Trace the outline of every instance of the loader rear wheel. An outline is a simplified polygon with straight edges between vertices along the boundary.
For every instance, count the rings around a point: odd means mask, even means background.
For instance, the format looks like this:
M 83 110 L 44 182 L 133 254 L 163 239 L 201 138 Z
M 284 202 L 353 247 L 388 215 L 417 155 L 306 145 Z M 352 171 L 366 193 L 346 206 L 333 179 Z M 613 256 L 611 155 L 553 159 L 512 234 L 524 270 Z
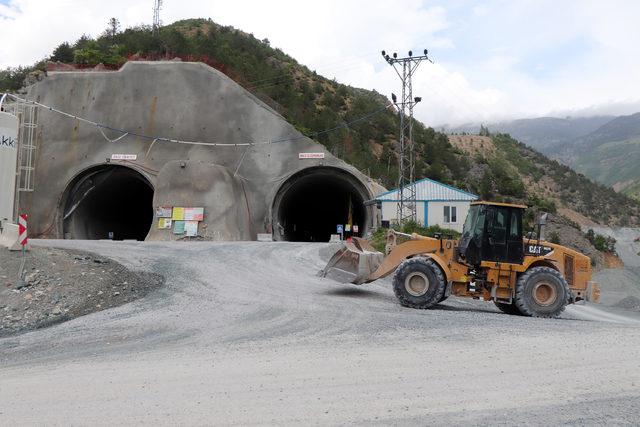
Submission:
M 494 303 L 498 309 L 499 309 L 504 313 L 511 315 L 522 315 L 522 313 L 515 304 L 510 304 L 499 302 L 495 302 L 494 300 Z
M 402 306 L 420 309 L 430 308 L 440 302 L 445 292 L 445 281 L 443 273 L 438 266 L 433 260 L 422 257 L 414 257 L 401 263 L 396 270 L 393 280 L 393 284 L 394 292 Z
M 516 286 L 516 293 L 515 304 L 520 311 L 525 315 L 535 317 L 556 317 L 563 312 L 569 302 L 570 294 L 570 290 L 566 281 L 560 272 L 552 268 L 546 267 L 533 267 L 519 277 Z

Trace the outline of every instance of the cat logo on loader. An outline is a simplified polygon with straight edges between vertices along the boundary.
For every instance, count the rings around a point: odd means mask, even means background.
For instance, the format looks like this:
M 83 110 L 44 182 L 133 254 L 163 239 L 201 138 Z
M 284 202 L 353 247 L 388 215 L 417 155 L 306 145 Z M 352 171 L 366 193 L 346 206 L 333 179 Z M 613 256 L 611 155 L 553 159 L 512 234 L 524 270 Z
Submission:
M 319 275 L 358 285 L 371 282 L 394 273 L 393 282 L 394 293 L 403 306 L 421 309 L 431 308 L 451 295 L 492 301 L 504 313 L 540 317 L 557 317 L 571 303 L 582 300 L 599 302 L 600 292 L 598 285 L 591 281 L 591 263 L 587 256 L 563 246 L 540 240 L 523 238 L 522 219 L 526 206 L 478 201 L 472 203 L 459 240 L 426 237 L 414 233 L 410 235 L 390 230 L 387 237 L 386 256 L 379 252 L 365 239 L 354 238 L 335 254 Z M 544 214 L 539 221 L 538 237 L 547 218 Z

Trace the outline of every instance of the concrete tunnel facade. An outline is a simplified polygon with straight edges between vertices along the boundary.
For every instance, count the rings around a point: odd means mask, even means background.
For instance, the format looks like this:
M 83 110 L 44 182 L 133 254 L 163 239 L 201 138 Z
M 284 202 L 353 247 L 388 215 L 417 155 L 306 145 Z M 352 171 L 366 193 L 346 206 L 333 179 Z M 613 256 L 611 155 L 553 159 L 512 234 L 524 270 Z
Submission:
M 384 189 L 353 167 L 329 154 L 323 146 L 302 135 L 278 113 L 220 72 L 202 63 L 166 62 L 129 62 L 118 71 L 67 72 L 51 73 L 43 80 L 28 88 L 27 98 L 83 118 L 139 134 L 180 140 L 237 144 L 252 142 L 253 146 L 209 146 L 172 143 L 128 135 L 116 141 L 123 134 L 96 127 L 43 108 L 39 109 L 34 192 L 21 194 L 20 210 L 30 215 L 30 236 L 48 238 L 105 239 L 111 232 L 114 239 L 173 240 L 184 237 L 158 228 L 155 206 L 205 207 L 205 214 L 197 235 L 209 240 L 255 240 L 258 233 L 272 233 L 276 240 L 327 241 L 338 225 L 346 223 L 350 216 L 363 234 L 379 220 L 376 208 L 364 204 Z M 323 153 L 324 158 L 300 158 L 299 153 Z M 113 160 L 113 154 L 130 156 L 128 160 Z

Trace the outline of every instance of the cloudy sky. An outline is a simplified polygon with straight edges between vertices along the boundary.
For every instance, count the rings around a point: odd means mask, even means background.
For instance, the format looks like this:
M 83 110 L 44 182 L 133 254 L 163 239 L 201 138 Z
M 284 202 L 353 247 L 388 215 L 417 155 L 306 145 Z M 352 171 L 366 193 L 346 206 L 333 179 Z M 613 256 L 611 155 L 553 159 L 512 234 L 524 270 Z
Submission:
M 421 64 L 414 80 L 414 95 L 423 97 L 424 102 L 416 107 L 415 115 L 427 124 L 435 126 L 526 117 L 634 113 L 640 109 L 640 1 L 540 0 L 500 0 L 480 2 L 459 0 L 437 1 L 402 0 L 394 1 L 327 0 L 314 2 L 301 0 L 265 1 L 165 0 L 161 16 L 165 24 L 184 18 L 203 17 L 253 33 L 258 38 L 268 38 L 272 43 L 322 75 L 355 86 L 377 90 L 386 95 L 399 92 L 400 80 L 381 56 L 380 49 L 404 54 L 410 49 L 417 53 L 428 47 L 435 64 Z M 110 16 L 118 18 L 123 27 L 151 23 L 153 0 L 126 1 L 122 0 L 0 0 L 0 67 L 29 64 L 46 56 L 61 42 L 75 40 L 83 34 L 97 35 L 103 31 Z

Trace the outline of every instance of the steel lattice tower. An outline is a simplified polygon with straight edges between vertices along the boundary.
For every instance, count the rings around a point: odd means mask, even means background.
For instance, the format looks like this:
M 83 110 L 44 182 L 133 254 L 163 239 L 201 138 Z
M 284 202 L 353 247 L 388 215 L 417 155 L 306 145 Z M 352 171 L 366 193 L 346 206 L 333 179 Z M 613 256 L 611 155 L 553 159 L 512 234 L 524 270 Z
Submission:
M 153 17 L 153 27 L 152 25 L 153 33 L 155 34 L 157 33 L 161 25 L 160 15 L 160 11 L 162 7 L 163 0 L 154 0 Z
M 416 221 L 416 189 L 414 184 L 415 178 L 415 148 L 412 136 L 413 120 L 413 107 L 421 101 L 420 97 L 413 97 L 412 90 L 412 77 L 420 63 L 425 60 L 433 63 L 428 55 L 426 48 L 421 56 L 413 56 L 412 51 L 408 51 L 408 57 L 398 58 L 395 52 L 392 57 L 382 51 L 383 57 L 394 69 L 402 81 L 402 89 L 400 103 L 394 93 L 391 98 L 398 109 L 400 124 L 400 129 L 397 150 L 399 166 L 398 177 L 398 195 L 397 214 L 396 219 L 400 225 L 408 221 Z

